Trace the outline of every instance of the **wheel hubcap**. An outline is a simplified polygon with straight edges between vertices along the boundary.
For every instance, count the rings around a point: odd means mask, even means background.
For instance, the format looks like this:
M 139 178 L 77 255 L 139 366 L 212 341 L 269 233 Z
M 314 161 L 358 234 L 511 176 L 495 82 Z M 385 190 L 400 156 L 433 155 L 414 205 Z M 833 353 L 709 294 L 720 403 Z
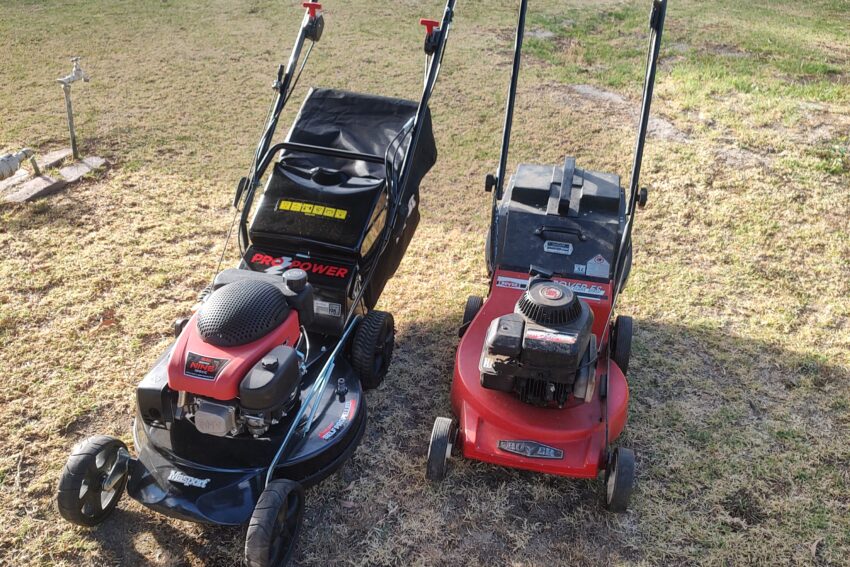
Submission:
M 118 471 L 117 469 L 120 465 L 119 451 L 112 448 L 105 448 L 95 456 L 94 466 L 90 468 L 81 484 L 79 496 L 80 509 L 83 514 L 90 517 L 96 517 L 109 507 L 118 496 L 117 485 L 123 474 L 118 474 L 117 479 L 111 479 Z M 107 484 L 107 479 L 111 480 Z

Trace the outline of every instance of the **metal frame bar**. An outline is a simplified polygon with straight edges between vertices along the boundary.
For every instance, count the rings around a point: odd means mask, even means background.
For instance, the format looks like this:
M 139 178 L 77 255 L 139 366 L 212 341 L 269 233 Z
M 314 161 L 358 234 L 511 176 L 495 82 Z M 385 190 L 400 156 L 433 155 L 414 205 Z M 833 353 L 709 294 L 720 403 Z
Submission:
M 335 359 L 359 321 L 359 315 L 349 323 L 318 375 L 305 399 L 303 400 L 291 426 L 269 466 L 266 476 L 265 484 L 267 485 L 273 478 L 274 472 L 287 446 L 300 426 L 308 408 L 313 404 L 310 415 L 302 430 L 304 434 L 308 433 L 313 421 L 318 404 L 321 398 L 321 393 L 327 385 L 335 365 Z
M 497 172 L 497 182 L 494 194 L 494 201 L 501 200 L 506 172 L 516 96 L 521 60 L 528 0 L 521 0 L 517 26 L 516 30 L 513 61 L 509 87 L 508 98 L 506 103 L 502 142 L 500 154 L 499 168 Z
M 648 125 L 662 35 L 666 12 L 667 0 L 653 0 L 649 23 L 650 37 L 646 66 L 640 119 L 629 189 L 629 199 L 626 210 L 626 224 L 618 250 L 615 267 L 610 314 L 603 330 L 603 339 L 610 331 L 611 321 L 619 294 L 622 287 L 625 261 L 625 249 L 631 238 L 639 180 Z M 609 420 L 608 389 L 610 385 L 611 357 L 612 359 L 611 340 L 606 340 L 606 371 L 604 377 L 606 394 L 603 402 L 606 468 L 610 456 Z
M 647 57 L 639 128 L 635 146 L 626 213 L 626 222 L 615 262 L 614 283 L 614 288 L 612 292 L 612 314 L 616 300 L 621 290 L 626 256 L 625 251 L 630 241 L 634 220 L 641 168 L 648 127 L 651 106 L 657 69 L 657 63 L 660 51 L 663 28 L 666 14 L 667 0 L 653 0 L 649 23 L 650 31 L 649 47 Z
M 511 135 L 516 96 L 521 60 L 528 0 L 521 0 L 515 37 L 514 51 L 511 74 L 505 111 L 502 142 L 500 152 L 499 165 L 496 176 L 496 180 L 491 209 L 491 222 L 490 226 L 491 236 L 489 240 L 489 258 L 493 259 L 497 257 L 498 244 L 496 236 L 498 232 L 498 204 L 503 195 Z

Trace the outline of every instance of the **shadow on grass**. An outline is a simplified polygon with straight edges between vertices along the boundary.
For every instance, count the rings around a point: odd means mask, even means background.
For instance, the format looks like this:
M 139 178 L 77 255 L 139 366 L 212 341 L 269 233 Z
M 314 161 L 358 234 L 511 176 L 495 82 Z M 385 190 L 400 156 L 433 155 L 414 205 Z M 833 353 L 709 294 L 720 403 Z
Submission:
M 103 565 L 141 566 L 154 565 L 180 566 L 200 563 L 208 566 L 233 565 L 244 536 L 244 529 L 240 527 L 220 526 L 193 526 L 186 522 L 167 523 L 155 514 L 145 511 L 139 512 L 119 507 L 104 523 L 88 532 L 86 537 L 96 542 L 100 549 L 99 562 Z
M 0 202 L 0 213 L 3 217 L 3 222 L 0 228 L 3 232 L 11 232 L 20 238 L 26 238 L 29 231 L 49 227 L 52 231 L 81 226 L 85 219 L 90 218 L 94 211 L 94 205 L 74 196 L 65 189 L 62 192 L 27 203 L 18 203 Z
M 686 412 L 716 412 L 719 400 L 739 410 L 737 414 L 722 414 L 725 424 L 746 437 L 756 433 L 764 416 L 780 418 L 779 407 L 793 397 L 820 395 L 847 372 L 808 353 L 796 353 L 712 329 L 637 320 L 630 373 L 632 399 L 631 416 L 621 443 L 638 449 L 637 489 L 630 514 L 614 517 L 603 510 L 601 481 L 560 478 L 454 458 L 448 478 L 438 487 L 423 480 L 430 428 L 436 415 L 450 416 L 449 394 L 457 341 L 457 316 L 400 324 L 392 367 L 382 387 L 368 394 L 369 424 L 360 448 L 335 479 L 327 480 L 324 488 L 312 489 L 302 541 L 295 560 L 302 565 L 326 564 L 365 557 L 392 556 L 406 563 L 429 556 L 445 565 L 531 563 L 559 562 L 565 557 L 595 565 L 647 559 L 640 543 L 662 528 L 646 509 L 671 506 L 700 513 L 697 503 L 665 501 L 669 494 L 641 489 L 641 485 L 673 482 L 663 470 L 670 441 L 699 450 L 707 440 L 684 420 L 669 419 L 665 404 L 672 400 Z M 241 556 L 244 528 L 197 527 L 122 508 L 107 523 L 87 535 L 99 544 L 104 564 L 231 565 Z M 384 501 L 395 501 L 409 517 L 438 517 L 440 533 L 421 545 L 405 542 L 405 528 Z M 761 520 L 759 496 L 729 484 L 727 497 L 718 502 L 743 522 Z M 362 484 L 367 503 L 340 506 L 351 485 Z M 668 552 L 682 562 L 695 559 L 685 548 Z M 720 426 L 716 426 L 716 443 L 727 443 Z M 385 536 L 375 551 L 376 524 Z M 340 531 L 344 536 L 329 538 L 327 530 Z

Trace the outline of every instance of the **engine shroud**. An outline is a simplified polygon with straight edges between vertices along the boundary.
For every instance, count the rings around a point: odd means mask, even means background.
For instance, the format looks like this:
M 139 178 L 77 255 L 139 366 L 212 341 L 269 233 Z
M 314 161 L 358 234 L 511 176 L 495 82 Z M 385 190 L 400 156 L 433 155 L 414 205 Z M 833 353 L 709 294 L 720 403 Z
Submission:
M 289 289 L 281 276 L 264 275 L 244 270 L 225 270 L 216 277 L 213 292 L 185 326 L 170 353 L 168 364 L 168 386 L 172 390 L 220 401 L 230 401 L 239 397 L 240 384 L 258 363 L 274 349 L 282 345 L 294 348 L 300 338 L 302 321 L 309 322 L 313 315 L 313 290 L 309 284 L 297 292 Z
M 516 393 L 527 404 L 564 406 L 575 385 L 586 386 L 595 344 L 592 333 L 593 312 L 571 289 L 550 279 L 536 278 L 528 283 L 528 288 L 516 303 L 515 312 L 495 319 L 491 322 L 486 335 L 479 365 L 481 384 L 484 388 Z

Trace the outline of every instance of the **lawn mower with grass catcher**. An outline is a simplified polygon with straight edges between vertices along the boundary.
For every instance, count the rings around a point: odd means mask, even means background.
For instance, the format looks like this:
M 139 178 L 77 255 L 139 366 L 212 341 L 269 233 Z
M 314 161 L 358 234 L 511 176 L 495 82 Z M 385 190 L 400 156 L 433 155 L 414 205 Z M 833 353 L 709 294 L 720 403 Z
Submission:
M 424 91 L 419 102 L 326 89 L 310 89 L 283 143 L 272 144 L 278 120 L 325 25 L 320 3 L 309 2 L 287 65 L 279 67 L 273 102 L 248 176 L 239 181 L 234 201 L 234 218 L 225 246 L 236 228 L 242 257 L 238 267 L 219 271 L 202 293 L 191 317 L 175 322 L 175 340 L 137 387 L 137 410 L 133 430 L 136 458 L 119 439 L 99 435 L 77 444 L 61 474 L 57 497 L 59 513 L 73 523 L 91 527 L 103 521 L 114 509 L 123 491 L 149 508 L 175 518 L 218 525 L 246 525 L 245 562 L 251 566 L 283 565 L 290 559 L 299 533 L 305 506 L 304 489 L 333 473 L 352 455 L 366 428 L 365 390 L 377 388 L 387 372 L 394 345 L 393 315 L 373 309 L 387 281 L 393 276 L 418 226 L 419 183 L 437 160 L 428 102 L 438 77 L 456 2 L 448 0 L 440 21 L 426 20 Z M 254 196 L 264 179 L 262 196 L 254 207 Z
M 451 404 L 455 419 L 436 418 L 428 451 L 426 476 L 433 481 L 443 480 L 452 451 L 469 458 L 505 466 L 569 477 L 594 478 L 604 471 L 605 502 L 610 511 L 625 511 L 633 488 L 635 457 L 630 448 L 609 448 L 625 426 L 628 398 L 627 374 L 632 336 L 632 319 L 626 316 L 613 317 L 616 300 L 628 279 L 632 255 L 632 230 L 636 209 L 646 204 L 647 192 L 638 185 L 667 0 L 653 0 L 650 18 L 650 41 L 637 140 L 629 189 L 621 188 L 619 176 L 577 168 L 574 158 L 567 157 L 561 166 L 521 164 L 503 190 L 528 0 L 521 1 L 498 174 L 487 176 L 486 190 L 493 192 L 492 217 L 485 258 L 491 279 L 488 299 L 475 296 L 468 299 L 462 323 L 451 392 Z

